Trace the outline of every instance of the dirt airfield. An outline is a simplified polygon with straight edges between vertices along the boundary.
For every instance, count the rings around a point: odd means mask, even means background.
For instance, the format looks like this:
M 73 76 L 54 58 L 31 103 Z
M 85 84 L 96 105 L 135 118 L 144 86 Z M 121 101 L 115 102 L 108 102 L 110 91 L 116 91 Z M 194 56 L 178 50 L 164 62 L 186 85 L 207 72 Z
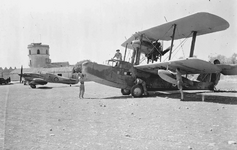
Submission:
M 168 149 L 183 150 L 187 149 L 200 150 L 222 150 L 237 149 L 237 102 L 236 93 L 230 93 L 236 95 L 232 97 L 215 97 L 217 96 L 206 97 L 204 103 L 201 99 L 200 95 L 185 93 L 185 101 L 181 102 L 179 99 L 179 93 L 167 94 L 163 94 L 156 92 L 152 92 L 150 97 L 136 98 L 129 96 L 122 96 L 119 89 L 109 87 L 97 84 L 93 82 L 86 82 L 86 88 L 85 99 L 78 99 L 79 89 L 78 85 L 70 87 L 62 84 L 48 84 L 44 86 L 39 86 L 35 89 L 19 84 L 6 85 L 0 86 L 0 149 L 9 150 L 54 150 L 58 149 L 73 150 L 110 150 L 115 149 L 128 150 L 157 150 Z M 220 81 L 218 88 L 232 89 L 236 87 L 236 83 Z

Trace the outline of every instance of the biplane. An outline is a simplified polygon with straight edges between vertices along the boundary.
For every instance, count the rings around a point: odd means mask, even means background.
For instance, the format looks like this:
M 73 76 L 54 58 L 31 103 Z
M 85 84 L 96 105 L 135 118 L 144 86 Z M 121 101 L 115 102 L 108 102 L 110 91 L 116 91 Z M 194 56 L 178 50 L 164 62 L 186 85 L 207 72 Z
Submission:
M 82 66 L 82 73 L 86 74 L 87 78 L 92 81 L 117 88 L 120 88 L 123 95 L 131 95 L 135 97 L 140 97 L 143 95 L 144 91 L 143 87 L 134 83 L 135 79 L 139 78 L 146 82 L 147 91 L 170 90 L 177 90 L 175 72 L 176 68 L 179 68 L 183 79 L 184 85 L 183 89 L 188 90 L 213 90 L 220 79 L 218 76 L 222 73 L 224 75 L 237 75 L 237 65 L 226 65 L 222 64 L 217 60 L 215 64 L 210 62 L 193 57 L 194 55 L 195 42 L 197 37 L 202 35 L 216 32 L 224 30 L 229 27 L 229 23 L 221 17 L 205 12 L 201 12 L 160 25 L 143 31 L 137 32 L 134 34 L 121 45 L 126 48 L 123 61 L 117 60 L 109 60 L 112 61 L 117 61 L 117 65 L 113 66 L 100 64 L 93 62 L 85 62 Z M 192 38 L 189 58 L 176 60 L 171 60 L 173 46 L 174 40 L 183 39 L 185 38 Z M 124 60 L 128 49 L 133 51 L 130 61 Z M 167 49 L 163 50 L 162 41 L 171 41 L 170 45 Z M 166 54 L 169 54 L 169 60 L 161 62 L 161 58 Z M 147 60 L 147 64 L 141 64 L 141 55 L 145 56 Z M 197 77 L 195 80 L 191 79 L 193 74 Z
M 36 88 L 36 85 L 45 85 L 49 82 L 52 83 L 56 83 L 69 84 L 71 86 L 73 84 L 77 84 L 79 81 L 78 76 L 76 76 L 73 78 L 69 78 L 60 76 L 50 73 L 41 73 L 43 72 L 35 73 L 23 73 L 23 67 L 21 67 L 21 73 L 17 75 L 21 76 L 20 77 L 20 83 L 24 77 L 25 82 L 28 82 L 31 88 Z

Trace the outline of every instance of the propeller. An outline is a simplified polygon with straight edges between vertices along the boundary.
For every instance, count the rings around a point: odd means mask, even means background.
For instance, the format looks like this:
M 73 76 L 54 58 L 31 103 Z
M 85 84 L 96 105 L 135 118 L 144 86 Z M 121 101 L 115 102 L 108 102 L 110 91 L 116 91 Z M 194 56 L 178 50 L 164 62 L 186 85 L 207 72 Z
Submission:
M 23 70 L 23 66 L 21 66 L 20 79 L 20 84 L 22 81 Z

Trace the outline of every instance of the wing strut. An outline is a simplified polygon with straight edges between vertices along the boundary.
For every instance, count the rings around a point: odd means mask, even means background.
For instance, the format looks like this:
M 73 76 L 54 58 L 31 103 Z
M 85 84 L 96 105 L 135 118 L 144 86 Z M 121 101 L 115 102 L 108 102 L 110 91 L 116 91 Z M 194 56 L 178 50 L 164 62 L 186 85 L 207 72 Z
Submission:
M 133 64 L 138 65 L 139 65 L 140 61 L 141 49 L 142 44 L 143 40 L 143 33 L 140 37 L 140 41 L 141 41 L 139 48 L 138 47 L 133 49 L 135 50 L 133 51 L 136 51 L 136 57 L 135 55 L 136 59 L 135 57 L 135 63 Z
M 125 51 L 124 56 L 124 61 L 125 61 L 127 50 L 128 43 L 126 43 Z
M 175 35 L 176 27 L 178 25 L 174 24 L 173 27 L 174 25 L 172 38 L 171 44 L 171 48 L 170 50 L 169 61 L 171 59 L 172 51 L 174 39 Z
M 190 53 L 189 57 L 193 57 L 194 50 L 195 44 L 196 39 L 197 31 L 193 31 L 192 41 L 191 46 Z

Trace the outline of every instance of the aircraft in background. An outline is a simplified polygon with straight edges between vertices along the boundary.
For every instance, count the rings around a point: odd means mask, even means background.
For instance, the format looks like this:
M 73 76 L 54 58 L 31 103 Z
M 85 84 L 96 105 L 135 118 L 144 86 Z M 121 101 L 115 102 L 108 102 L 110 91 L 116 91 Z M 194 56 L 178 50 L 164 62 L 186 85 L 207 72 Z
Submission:
M 213 90 L 218 82 L 219 80 L 218 76 L 221 72 L 224 75 L 237 75 L 237 65 L 233 65 L 215 64 L 199 59 L 193 57 L 196 37 L 202 35 L 216 32 L 224 30 L 229 27 L 229 23 L 221 17 L 205 12 L 201 12 L 179 19 L 142 31 L 138 32 L 133 35 L 122 44 L 125 49 L 124 59 L 122 61 L 118 60 L 113 60 L 109 62 L 116 62 L 117 65 L 112 66 L 99 64 L 92 62 L 85 62 L 82 66 L 82 73 L 85 74 L 88 79 L 95 82 L 117 88 L 120 88 L 123 95 L 127 95 L 131 94 L 135 97 L 139 97 L 143 95 L 144 91 L 142 86 L 134 83 L 135 79 L 139 78 L 146 82 L 147 89 L 148 91 L 167 90 L 177 90 L 175 72 L 176 68 L 179 68 L 183 79 L 184 85 L 183 89 L 190 90 Z M 175 40 L 192 37 L 189 59 L 171 60 L 174 39 Z M 171 41 L 171 46 L 164 51 L 161 42 L 163 41 Z M 133 50 L 131 61 L 125 60 L 127 51 L 129 49 Z M 160 60 L 169 51 L 169 60 L 164 62 Z M 147 60 L 147 64 L 141 64 L 141 58 L 142 54 Z M 196 81 L 189 78 L 193 74 L 197 75 Z
M 21 83 L 23 77 L 25 81 L 23 82 L 28 82 L 31 88 L 36 88 L 36 85 L 44 85 L 48 83 L 48 82 L 52 83 L 56 83 L 69 84 L 71 86 L 73 84 L 77 84 L 79 81 L 78 77 L 78 73 L 75 73 L 73 77 L 72 75 L 73 78 L 69 78 L 60 76 L 50 73 L 23 73 L 23 67 L 21 67 L 21 74 L 17 74 L 20 76 L 20 81 Z

